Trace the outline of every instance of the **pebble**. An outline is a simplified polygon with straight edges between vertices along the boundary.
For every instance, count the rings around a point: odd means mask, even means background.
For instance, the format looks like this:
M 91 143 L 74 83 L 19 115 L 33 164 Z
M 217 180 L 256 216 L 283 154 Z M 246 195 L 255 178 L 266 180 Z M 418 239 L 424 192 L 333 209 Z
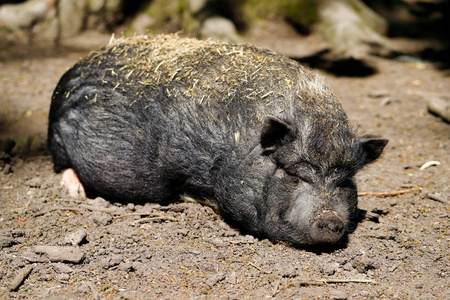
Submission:
M 91 217 L 94 223 L 99 226 L 105 226 L 111 223 L 112 221 L 112 216 L 106 213 L 98 212 L 94 212 Z
M 100 197 L 98 197 L 94 199 L 87 199 L 86 202 L 88 204 L 96 207 L 107 208 L 111 206 L 111 203 L 104 199 Z
M 67 244 L 71 244 L 74 246 L 78 246 L 85 241 L 86 241 L 87 233 L 85 229 L 81 229 L 77 231 L 70 233 L 65 236 L 65 241 Z
M 210 38 L 219 39 L 226 42 L 237 43 L 242 42 L 242 38 L 239 35 L 236 29 L 234 24 L 230 20 L 223 17 L 213 17 L 206 19 L 203 23 L 202 28 L 200 29 L 202 37 Z
M 56 280 L 62 282 L 68 281 L 70 278 L 71 277 L 67 274 L 57 274 L 55 277 Z
M 30 179 L 25 182 L 26 185 L 30 187 L 37 188 L 39 188 L 42 184 L 42 179 L 40 177 L 37 177 Z
M 0 238 L 0 249 L 12 246 L 13 245 L 16 243 L 12 237 L 11 236 L 7 236 L 1 235 Z
M 85 255 L 81 249 L 74 247 L 45 246 L 34 246 L 32 250 L 36 253 L 45 253 L 48 257 L 51 262 L 61 262 L 76 263 L 80 263 L 83 259 Z
M 342 266 L 342 268 L 346 271 L 352 271 L 353 269 L 353 267 L 351 263 L 349 262 Z
M 225 279 L 226 276 L 225 273 L 221 272 L 222 273 L 218 273 L 215 275 L 211 276 L 207 279 L 205 283 L 209 286 L 212 287 L 218 283 L 219 282 Z
M 336 272 L 340 265 L 338 265 L 340 264 L 336 262 L 334 263 L 328 263 L 323 266 L 322 267 L 322 273 L 326 275 L 330 276 L 336 273 Z
M 10 164 L 5 164 L 3 168 L 3 174 L 6 175 L 12 173 L 12 168 Z
M 69 274 L 73 273 L 73 269 L 68 265 L 63 263 L 54 263 L 53 265 L 53 269 L 59 273 L 68 274 Z

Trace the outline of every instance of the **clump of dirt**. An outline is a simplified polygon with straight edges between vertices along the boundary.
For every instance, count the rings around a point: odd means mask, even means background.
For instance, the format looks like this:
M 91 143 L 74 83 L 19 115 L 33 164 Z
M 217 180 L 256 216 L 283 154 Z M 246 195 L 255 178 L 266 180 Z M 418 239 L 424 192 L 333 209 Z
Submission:
M 348 246 L 321 252 L 310 249 L 298 249 L 241 234 L 222 220 L 211 208 L 191 203 L 177 203 L 165 206 L 150 203 L 143 205 L 110 203 L 100 198 L 83 200 L 69 198 L 67 192 L 59 187 L 60 175 L 53 172 L 50 156 L 43 151 L 30 155 L 12 152 L 11 143 L 5 142 L 0 157 L 0 298 L 60 298 L 169 299 L 192 298 L 249 299 L 262 298 L 371 299 L 376 298 L 425 299 L 445 299 L 450 293 L 449 221 L 450 215 L 449 191 L 450 139 L 450 125 L 426 111 L 426 98 L 437 97 L 448 100 L 449 77 L 426 62 L 417 63 L 375 58 L 366 61 L 377 70 L 376 74 L 362 78 L 339 77 L 322 73 L 342 103 L 351 121 L 360 133 L 376 133 L 391 139 L 382 158 L 362 171 L 357 177 L 360 193 L 359 207 L 366 215 L 349 238 Z M 8 138 L 18 141 L 24 134 L 36 137 L 45 143 L 46 123 L 51 94 L 61 75 L 92 47 L 80 48 L 84 39 L 79 39 L 77 51 L 73 52 L 66 49 L 62 52 L 34 49 L 18 52 L 19 58 L 13 60 L 14 52 L 0 55 L 0 112 L 1 140 Z M 85 43 L 91 42 L 93 37 L 85 36 Z M 109 37 L 97 38 L 107 43 Z

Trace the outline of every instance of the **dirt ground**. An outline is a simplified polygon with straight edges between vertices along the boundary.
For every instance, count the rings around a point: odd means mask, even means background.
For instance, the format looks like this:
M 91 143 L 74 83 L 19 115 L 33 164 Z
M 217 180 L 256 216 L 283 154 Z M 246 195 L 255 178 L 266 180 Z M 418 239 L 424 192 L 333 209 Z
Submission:
M 10 45 L 0 48 L 0 138 L 3 142 L 0 159 L 0 299 L 7 299 L 251 299 L 449 299 L 450 291 L 450 188 L 450 125 L 427 112 L 426 102 L 431 96 L 449 100 L 450 82 L 448 70 L 438 70 L 433 63 L 370 58 L 365 63 L 376 72 L 370 76 L 358 77 L 338 76 L 319 70 L 342 103 L 351 121 L 361 134 L 374 132 L 390 139 L 382 159 L 360 171 L 357 177 L 360 192 L 393 192 L 405 189 L 407 193 L 382 197 L 378 195 L 361 195 L 358 206 L 367 214 L 351 235 L 347 246 L 322 252 L 293 248 L 282 243 L 274 243 L 243 234 L 232 228 L 208 207 L 190 203 L 179 203 L 166 206 L 110 203 L 102 199 L 73 200 L 59 185 L 61 175 L 53 173 L 50 157 L 43 149 L 51 94 L 61 75 L 82 56 L 108 41 L 109 36 L 91 33 L 66 42 L 58 51 L 47 45 L 30 47 Z M 295 53 L 295 47 L 304 49 L 305 43 L 296 45 L 292 40 L 288 43 L 271 43 L 272 47 Z M 308 47 L 320 47 L 320 42 L 308 39 Z M 7 138 L 15 140 L 17 144 L 12 151 Z M 258 38 L 260 45 L 270 45 Z M 36 154 L 23 154 L 34 150 Z

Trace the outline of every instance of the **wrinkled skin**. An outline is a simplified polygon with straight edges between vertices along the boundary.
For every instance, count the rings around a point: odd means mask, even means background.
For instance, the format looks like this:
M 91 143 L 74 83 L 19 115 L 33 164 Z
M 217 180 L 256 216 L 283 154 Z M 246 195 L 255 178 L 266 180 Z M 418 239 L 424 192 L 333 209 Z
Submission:
M 349 223 L 357 208 L 356 188 L 353 177 L 357 171 L 380 156 L 388 140 L 374 137 L 357 138 L 349 125 L 342 108 L 328 89 L 315 82 L 316 78 L 299 65 L 277 54 L 252 47 L 220 45 L 230 52 L 197 49 L 188 55 L 210 54 L 215 56 L 209 63 L 202 59 L 200 67 L 183 66 L 176 70 L 180 75 L 184 69 L 199 70 L 197 76 L 168 76 L 165 82 L 142 83 L 148 70 L 161 70 L 162 63 L 155 63 L 156 67 L 128 71 L 123 52 L 134 62 L 153 54 L 153 47 L 140 40 L 139 44 L 130 42 L 96 52 L 78 63 L 62 77 L 53 95 L 49 120 L 48 145 L 53 157 L 55 172 L 73 168 L 88 197 L 100 196 L 112 200 L 141 202 L 148 201 L 165 203 L 178 200 L 183 195 L 203 201 L 213 202 L 225 218 L 240 228 L 257 236 L 289 242 L 295 245 L 325 245 L 338 243 L 348 232 Z M 274 73 L 267 67 L 234 74 L 223 81 L 219 80 L 220 71 L 235 68 L 234 53 L 247 53 L 257 58 L 248 58 L 250 68 L 269 57 L 277 68 Z M 264 92 L 260 101 L 248 101 L 247 92 L 265 89 L 268 85 L 271 92 Z M 206 102 L 198 97 L 211 90 L 205 83 L 214 82 L 218 92 Z M 247 74 L 255 74 L 263 69 L 269 76 L 251 79 Z M 295 88 L 281 82 L 294 82 L 298 77 L 305 80 Z M 197 94 L 187 95 L 193 85 Z M 184 62 L 185 54 L 173 58 Z M 115 53 L 120 48 L 122 56 Z

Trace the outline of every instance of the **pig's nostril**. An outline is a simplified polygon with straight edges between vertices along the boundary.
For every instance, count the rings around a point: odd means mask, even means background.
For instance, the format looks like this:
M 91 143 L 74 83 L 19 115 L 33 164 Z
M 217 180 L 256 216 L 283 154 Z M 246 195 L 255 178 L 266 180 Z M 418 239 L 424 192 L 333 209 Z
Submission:
M 333 218 L 329 218 L 325 220 L 326 227 L 325 230 L 328 230 L 335 233 L 341 233 L 343 230 L 344 226 L 343 221 L 336 217 Z
M 343 228 L 343 223 L 339 222 L 340 223 L 335 223 L 333 222 L 328 224 L 329 229 L 333 232 L 338 233 L 342 232 L 344 227 Z
M 317 243 L 334 243 L 338 241 L 343 235 L 345 231 L 345 225 L 342 219 L 334 214 L 330 213 L 320 217 L 315 221 L 313 223 L 311 227 L 311 236 L 313 240 Z
M 336 223 L 336 221 L 331 219 L 329 223 L 325 222 L 319 222 L 317 225 L 318 229 L 321 231 L 328 230 L 332 232 L 339 233 L 344 229 L 342 228 L 344 228 L 342 223 Z

